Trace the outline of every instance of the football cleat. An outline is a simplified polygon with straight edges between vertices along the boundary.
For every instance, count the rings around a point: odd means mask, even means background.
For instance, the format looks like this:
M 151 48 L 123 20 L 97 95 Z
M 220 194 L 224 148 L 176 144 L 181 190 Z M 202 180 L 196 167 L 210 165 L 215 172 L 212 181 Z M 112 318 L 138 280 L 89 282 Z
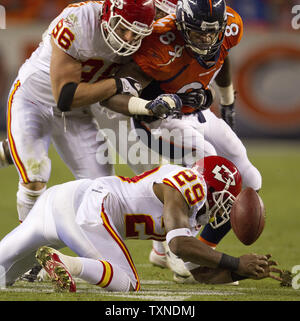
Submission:
M 154 265 L 163 268 L 167 268 L 167 259 L 165 254 L 161 254 L 156 251 L 153 249 L 152 249 L 149 256 L 149 261 Z
M 167 263 L 167 267 L 175 273 L 175 274 L 184 278 L 190 277 L 192 276 L 190 272 L 188 271 L 184 265 L 184 263 L 182 260 L 172 253 L 166 242 L 164 242 L 166 257 Z
M 54 286 L 56 291 L 60 292 L 62 291 L 67 292 L 76 292 L 76 284 L 64 263 L 61 260 L 59 256 L 61 253 L 52 248 L 45 246 L 39 248 L 36 254 L 36 258 L 48 274 Z
M 173 274 L 173 279 L 175 283 L 182 284 L 194 284 L 198 283 L 191 274 L 188 276 L 184 277 L 176 273 Z
M 38 275 L 42 269 L 42 266 L 38 264 L 37 264 L 33 266 L 31 270 L 30 270 L 20 277 L 20 280 L 25 281 L 31 282 L 35 282 L 38 278 Z
M 49 275 L 43 267 L 38 274 L 37 277 L 37 281 L 40 282 L 47 281 L 51 281 L 50 277 L 49 276 Z

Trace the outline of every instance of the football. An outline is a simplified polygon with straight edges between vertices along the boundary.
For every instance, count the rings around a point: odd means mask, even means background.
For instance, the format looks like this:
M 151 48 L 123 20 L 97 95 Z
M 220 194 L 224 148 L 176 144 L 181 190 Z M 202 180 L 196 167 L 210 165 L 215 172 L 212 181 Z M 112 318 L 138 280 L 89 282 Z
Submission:
M 250 245 L 254 243 L 259 237 L 264 229 L 265 221 L 265 208 L 263 202 L 261 198 L 254 189 L 248 187 L 243 190 L 240 193 L 236 198 L 231 210 L 230 217 L 231 225 L 234 232 L 237 237 L 242 243 L 246 245 Z

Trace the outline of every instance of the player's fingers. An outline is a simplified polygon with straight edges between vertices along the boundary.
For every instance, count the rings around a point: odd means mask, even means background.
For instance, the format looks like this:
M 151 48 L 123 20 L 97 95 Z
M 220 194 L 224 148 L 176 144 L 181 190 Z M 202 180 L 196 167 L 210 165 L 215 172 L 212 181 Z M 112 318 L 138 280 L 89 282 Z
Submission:
M 259 265 L 256 265 L 255 270 L 259 273 L 264 273 L 265 272 L 264 268 Z
M 271 266 L 277 266 L 278 265 L 276 261 L 268 261 L 268 265 Z
M 257 258 L 258 260 L 268 262 L 268 258 L 269 260 L 268 256 L 264 255 L 257 255 Z
M 282 280 L 283 279 L 275 275 L 271 275 L 270 273 L 269 277 L 277 281 L 281 282 Z
M 277 268 L 271 267 L 270 270 L 270 272 L 272 272 L 281 274 L 282 272 L 282 270 Z
M 267 254 L 264 256 L 268 258 L 267 259 L 271 258 L 272 255 L 271 254 Z
M 263 266 L 268 266 L 269 265 L 268 261 L 263 259 L 259 259 L 257 262 L 258 265 Z

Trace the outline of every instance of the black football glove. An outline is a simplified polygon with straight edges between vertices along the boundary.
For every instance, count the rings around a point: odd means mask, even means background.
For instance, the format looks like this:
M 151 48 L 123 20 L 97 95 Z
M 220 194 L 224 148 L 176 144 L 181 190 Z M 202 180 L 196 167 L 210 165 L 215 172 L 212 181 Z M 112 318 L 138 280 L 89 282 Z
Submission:
M 141 85 L 138 81 L 133 78 L 129 77 L 124 77 L 126 78 L 115 78 L 117 90 L 116 94 L 123 94 L 132 95 L 136 97 L 138 97 L 140 94 L 142 90 L 142 86 Z
M 173 115 L 177 115 L 181 113 L 182 103 L 181 99 L 175 94 L 161 94 L 156 98 L 148 103 L 145 107 L 153 113 L 153 115 L 157 117 L 162 119 L 167 117 L 168 116 Z
M 177 94 L 180 98 L 182 101 L 183 106 L 187 106 L 195 109 L 204 110 L 210 107 L 213 101 L 213 97 L 212 93 L 210 89 L 205 89 L 207 90 L 200 88 L 202 89 L 193 89 L 192 91 L 184 93 L 179 93 Z
M 234 132 L 235 130 L 235 112 L 234 103 L 230 105 L 220 105 L 221 107 L 221 116 L 224 121 L 231 127 Z

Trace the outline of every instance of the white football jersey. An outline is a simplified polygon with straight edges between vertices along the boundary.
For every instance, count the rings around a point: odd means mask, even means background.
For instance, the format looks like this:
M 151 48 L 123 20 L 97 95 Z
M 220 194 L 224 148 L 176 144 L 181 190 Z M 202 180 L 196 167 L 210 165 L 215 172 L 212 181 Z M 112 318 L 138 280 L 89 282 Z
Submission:
M 19 71 L 18 78 L 22 84 L 26 81 L 30 89 L 29 94 L 35 99 L 46 105 L 55 106 L 56 104 L 52 94 L 50 78 L 50 65 L 52 49 L 51 42 L 51 37 L 59 48 L 78 61 L 82 62 L 82 81 L 87 82 L 94 82 L 103 78 L 106 78 L 114 74 L 121 64 L 127 63 L 130 57 L 122 57 L 115 54 L 108 48 L 102 36 L 100 26 L 103 1 L 92 1 L 72 4 L 65 8 L 60 15 L 53 20 L 43 35 L 42 41 L 37 48 L 21 67 Z
M 169 185 L 176 189 L 183 195 L 190 209 L 189 218 L 190 227 L 193 233 L 199 225 L 208 223 L 209 218 L 205 214 L 197 217 L 198 212 L 205 202 L 206 198 L 206 184 L 203 178 L 198 174 L 190 169 L 175 165 L 168 164 L 148 171 L 131 178 L 120 176 L 115 176 L 99 178 L 93 181 L 84 195 L 80 206 L 77 212 L 76 219 L 79 224 L 99 224 L 103 218 L 103 214 L 109 216 L 123 239 L 147 239 L 164 240 L 166 233 L 163 220 L 163 204 L 155 195 L 153 189 L 153 183 L 164 183 Z M 100 204 L 100 199 L 105 199 L 103 209 Z

